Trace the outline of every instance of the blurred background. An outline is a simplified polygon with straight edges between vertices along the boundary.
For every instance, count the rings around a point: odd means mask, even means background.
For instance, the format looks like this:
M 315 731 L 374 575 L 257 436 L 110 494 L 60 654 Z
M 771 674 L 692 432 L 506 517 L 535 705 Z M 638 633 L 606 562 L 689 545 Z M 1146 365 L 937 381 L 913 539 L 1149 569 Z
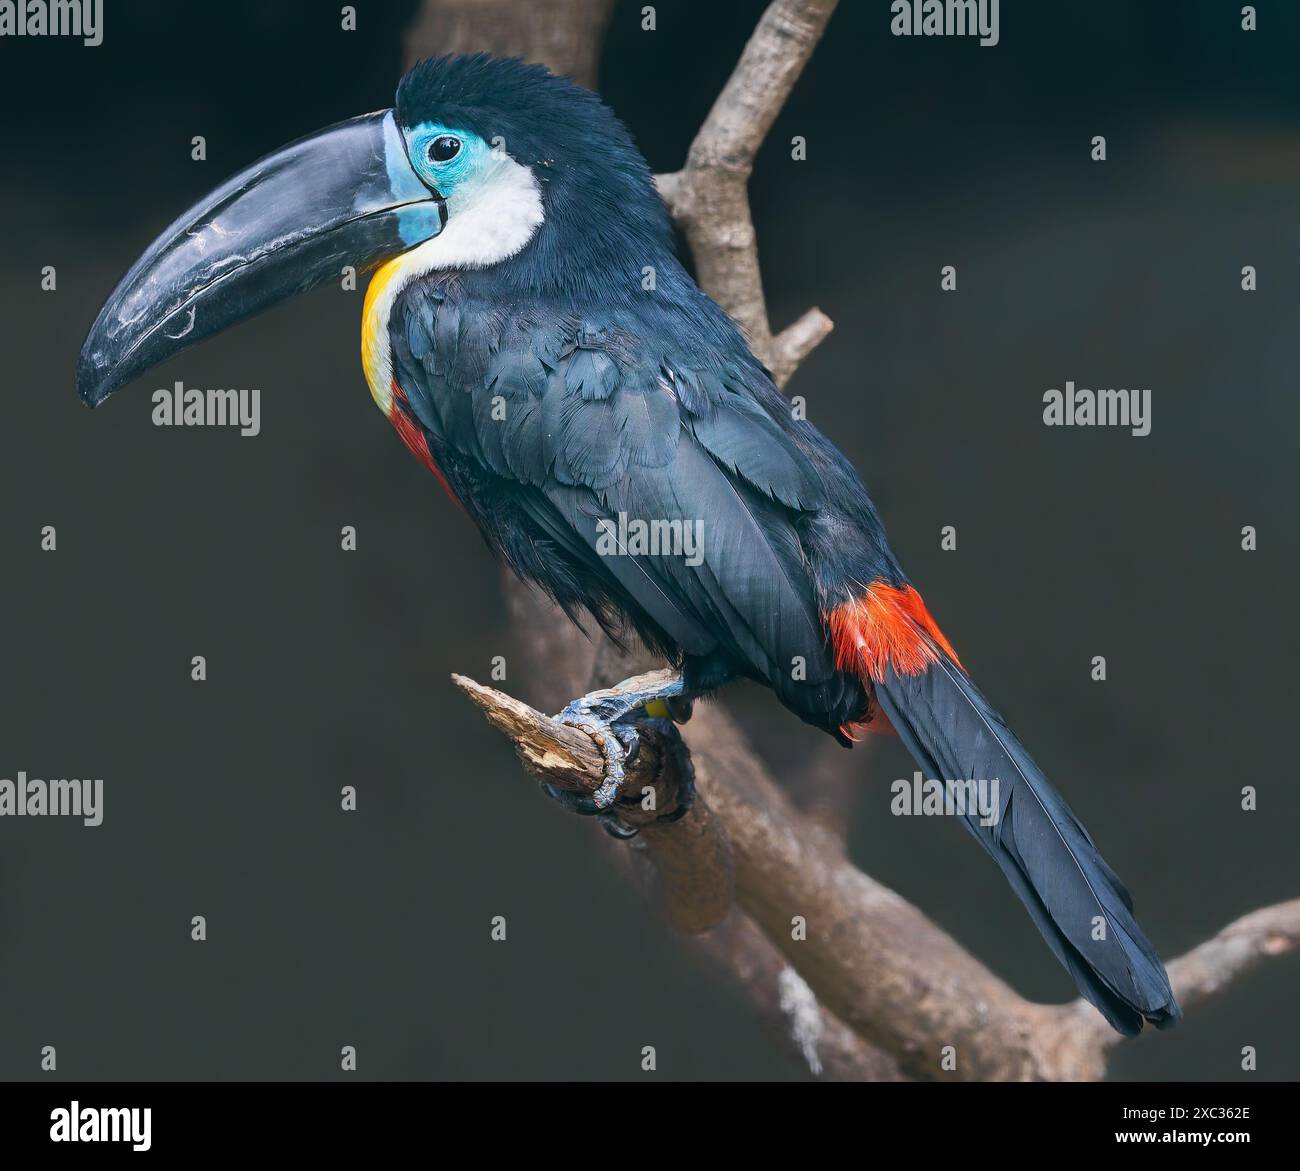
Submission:
M 661 1078 L 806 1078 L 759 1027 L 747 1005 L 689 955 L 593 848 L 594 826 L 563 814 L 521 776 L 510 749 L 448 685 L 451 670 L 488 678 L 491 657 L 513 653 L 496 570 L 475 530 L 403 448 L 368 396 L 357 355 L 362 292 L 322 289 L 182 355 L 92 415 L 77 401 L 72 378 L 80 340 L 116 279 L 165 224 L 225 176 L 304 132 L 391 103 L 415 1 L 359 5 L 357 31 L 342 32 L 336 3 L 107 3 L 102 47 L 57 38 L 0 40 L 0 289 L 7 392 L 0 397 L 0 777 L 104 777 L 105 823 L 0 818 L 0 1079 L 40 1077 L 40 1046 L 58 1046 L 58 1075 L 74 1078 L 330 1078 L 353 1043 L 361 1078 L 625 1078 L 638 1076 L 641 1046 L 655 1045 Z M 788 387 L 864 474 L 901 558 L 965 662 L 1064 793 L 1136 896 L 1141 921 L 1165 957 L 1179 954 L 1254 907 L 1300 894 L 1293 745 L 1297 645 L 1296 362 L 1300 322 L 1300 6 L 1261 2 L 1259 33 L 1242 33 L 1237 2 L 1001 4 L 1001 42 L 891 36 L 886 0 L 842 4 L 761 153 L 750 189 L 774 326 L 820 304 L 837 326 Z M 1025 996 L 1061 1002 L 1074 991 L 999 875 L 955 824 L 889 816 L 889 783 L 914 765 L 891 744 L 847 757 L 851 858 L 920 907 Z M 616 4 L 599 83 L 656 170 L 675 170 L 765 5 L 663 2 L 653 32 L 642 31 L 641 3 Z M 1118 1078 L 1300 1078 L 1296 957 L 1265 966 L 1171 1032 L 1123 1046 L 1110 1067 Z M 149 392 L 179 379 L 192 387 L 260 387 L 263 433 L 153 427 Z M 1153 431 L 1043 427 L 1041 394 L 1065 383 L 1152 388 Z M 797 772 L 821 740 L 754 688 L 727 697 L 779 774 Z M 341 525 L 358 527 L 358 552 L 339 552 Z M 1259 267 L 1259 292 L 1240 291 L 1242 265 Z M 1259 1047 L 1259 1074 L 1239 1071 L 1246 1044 Z M 1239 809 L 1245 784 L 1259 787 L 1259 813 Z M 957 294 L 938 289 L 944 264 L 958 267 Z M 208 656 L 208 682 L 190 682 L 194 654 Z M 40 551 L 41 526 L 57 526 L 58 552 Z M 338 811 L 346 784 L 359 788 L 358 812 Z M 1108 162 L 1089 161 L 1094 134 L 1108 138 Z M 208 942 L 190 942 L 195 914 L 208 917 Z M 494 915 L 507 916 L 508 943 L 490 941 Z M 1259 551 L 1240 550 L 1245 524 L 1258 527 Z M 790 160 L 791 136 L 807 137 L 807 161 Z M 957 551 L 939 550 L 943 525 L 957 527 Z M 1107 682 L 1090 680 L 1092 656 L 1107 657 Z M 207 162 L 190 160 L 193 135 L 207 137 Z

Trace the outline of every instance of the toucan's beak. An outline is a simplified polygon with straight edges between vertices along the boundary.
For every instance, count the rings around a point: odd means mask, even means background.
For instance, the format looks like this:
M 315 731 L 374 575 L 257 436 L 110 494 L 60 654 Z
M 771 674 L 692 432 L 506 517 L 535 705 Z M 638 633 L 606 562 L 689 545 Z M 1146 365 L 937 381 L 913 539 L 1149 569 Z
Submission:
M 341 280 L 344 265 L 364 269 L 407 250 L 439 233 L 447 220 L 444 200 L 413 171 L 391 110 L 340 123 L 267 156 L 223 184 L 188 211 L 157 238 L 116 287 L 99 314 L 83 346 L 77 373 L 78 391 L 87 405 L 97 405 L 120 387 L 177 352 L 291 296 L 333 279 Z

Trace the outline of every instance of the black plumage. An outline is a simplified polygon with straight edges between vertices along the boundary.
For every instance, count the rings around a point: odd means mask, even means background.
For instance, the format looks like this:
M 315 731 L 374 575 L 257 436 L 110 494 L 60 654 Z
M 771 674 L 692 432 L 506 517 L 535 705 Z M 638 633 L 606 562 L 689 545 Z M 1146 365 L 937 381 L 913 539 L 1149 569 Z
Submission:
M 699 289 L 674 255 L 668 214 L 627 131 L 595 95 L 536 66 L 478 55 L 424 61 L 402 79 L 395 108 L 333 127 L 250 166 L 177 220 L 119 283 L 85 341 L 78 375 L 82 396 L 93 405 L 171 353 L 285 297 L 337 277 L 339 259 L 390 264 L 370 288 L 387 315 L 367 316 L 365 346 L 373 393 L 412 450 L 440 477 L 514 571 L 546 589 L 576 621 L 586 612 L 617 637 L 628 626 L 677 666 L 687 695 L 703 694 L 738 676 L 763 682 L 798 717 L 849 744 L 853 724 L 886 717 L 933 780 L 999 780 L 998 824 L 966 823 L 1005 874 L 1049 944 L 1089 999 L 1123 1032 L 1180 1015 L 1159 960 L 1132 917 L 1132 900 L 1063 801 L 971 681 L 890 550 L 880 519 L 855 469 L 815 427 L 794 413 L 725 313 Z M 700 533 L 697 550 L 605 546 L 620 517 Z M 474 230 L 493 235 L 484 206 L 527 228 L 486 259 L 465 241 Z M 494 181 L 508 183 L 478 205 L 479 220 L 458 218 Z M 617 791 L 617 761 L 607 752 L 609 801 Z
M 920 764 L 936 779 L 999 779 L 1003 814 L 995 827 L 966 824 L 1007 876 L 1048 943 L 1085 994 L 1121 1032 L 1177 1020 L 1178 1010 L 1159 960 L 1132 917 L 1131 900 L 1074 816 L 953 658 L 920 626 L 912 633 L 929 650 L 925 670 L 873 672 L 845 661 L 826 616 L 876 582 L 898 592 L 910 589 L 860 479 L 840 453 L 810 424 L 796 417 L 724 313 L 698 289 L 672 255 L 668 224 L 643 162 L 620 125 L 591 95 L 522 66 L 433 62 L 406 85 L 412 110 L 433 117 L 439 97 L 469 110 L 472 123 L 524 147 L 515 157 L 531 163 L 529 144 L 549 134 L 505 95 L 518 77 L 562 130 L 544 146 L 546 225 L 520 254 L 492 268 L 428 275 L 412 283 L 396 300 L 391 323 L 395 375 L 438 463 L 495 548 L 522 574 L 546 588 L 571 614 L 586 608 L 612 630 L 625 620 L 651 645 L 682 666 L 688 692 L 700 692 L 738 675 L 761 680 L 799 717 L 845 740 L 845 726 L 866 716 L 871 692 Z M 619 515 L 705 522 L 709 532 L 701 565 L 690 567 L 678 556 L 598 556 L 598 521 Z M 500 80 L 456 101 L 456 70 L 501 69 Z M 575 216 L 574 200 L 591 185 L 619 192 L 616 207 Z M 566 156 L 567 119 L 583 119 L 578 162 Z M 653 290 L 637 279 L 648 264 L 657 275 Z M 510 108 L 494 122 L 491 105 Z
M 977 812 L 965 815 L 962 821 L 1004 872 L 1054 953 L 1073 976 L 1080 990 L 1119 1032 L 1139 1033 L 1144 1017 L 1165 1028 L 1182 1017 L 1160 960 L 1134 920 L 1132 897 L 1100 855 L 1092 839 L 1001 718 L 962 670 L 942 656 L 930 670 L 914 675 L 890 675 L 876 687 L 876 695 L 909 750 L 932 778 L 998 779 L 999 806 L 995 823 L 983 825 Z

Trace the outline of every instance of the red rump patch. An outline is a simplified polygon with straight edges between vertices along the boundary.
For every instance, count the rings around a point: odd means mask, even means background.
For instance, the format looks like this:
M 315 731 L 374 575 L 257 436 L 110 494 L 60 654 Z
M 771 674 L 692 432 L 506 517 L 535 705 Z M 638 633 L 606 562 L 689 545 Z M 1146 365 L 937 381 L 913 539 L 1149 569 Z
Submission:
M 459 501 L 446 478 L 432 457 L 424 431 L 412 415 L 407 396 L 394 378 L 391 382 L 392 401 L 388 417 L 402 441 L 429 471 L 433 473 L 449 497 L 459 505 Z
M 960 667 L 960 662 L 955 652 L 930 615 L 917 591 L 912 586 L 894 587 L 880 579 L 870 584 L 864 593 L 837 606 L 823 617 L 831 636 L 837 666 L 840 670 L 857 674 L 866 686 L 883 681 L 887 667 L 900 675 L 917 675 L 937 661 L 941 652 Z

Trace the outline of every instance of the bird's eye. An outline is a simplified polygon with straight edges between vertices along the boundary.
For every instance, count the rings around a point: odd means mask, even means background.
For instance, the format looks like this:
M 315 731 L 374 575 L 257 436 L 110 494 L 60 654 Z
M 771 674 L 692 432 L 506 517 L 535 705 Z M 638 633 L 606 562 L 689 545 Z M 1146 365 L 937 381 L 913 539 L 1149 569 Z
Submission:
M 454 158 L 461 150 L 461 140 L 455 136 L 447 135 L 440 135 L 430 143 L 427 153 L 430 160 L 436 163 L 447 162 Z

